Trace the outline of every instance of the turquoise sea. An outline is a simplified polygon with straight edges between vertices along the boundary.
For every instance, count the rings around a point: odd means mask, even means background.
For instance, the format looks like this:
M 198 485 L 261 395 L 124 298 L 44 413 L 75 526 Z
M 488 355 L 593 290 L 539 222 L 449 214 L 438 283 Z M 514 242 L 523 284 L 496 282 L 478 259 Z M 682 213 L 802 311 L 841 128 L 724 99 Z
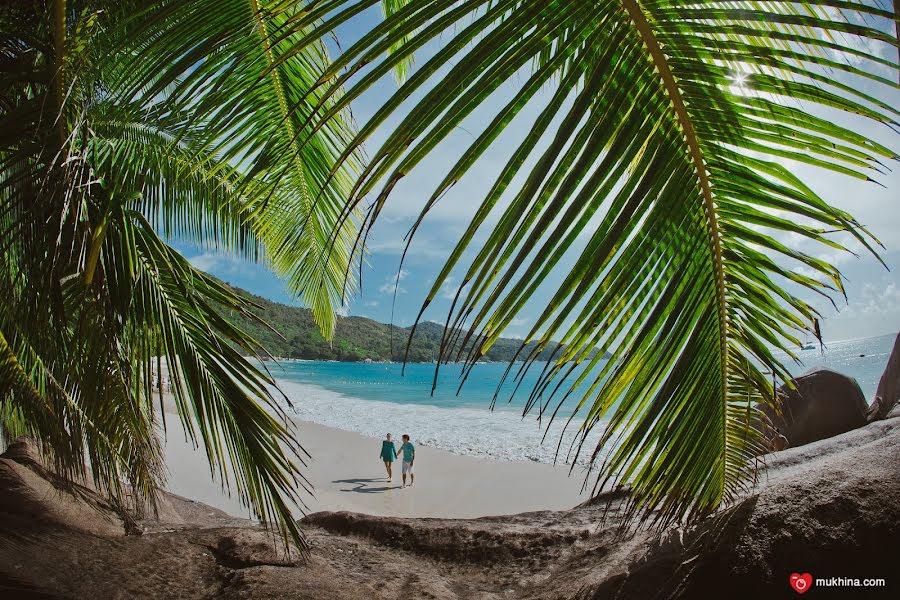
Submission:
M 436 390 L 432 393 L 435 364 L 407 364 L 402 375 L 403 365 L 374 363 L 300 362 L 290 361 L 268 366 L 293 405 L 292 412 L 301 419 L 380 438 L 388 431 L 395 434 L 409 433 L 421 444 L 442 448 L 459 453 L 498 459 L 570 462 L 569 450 L 581 421 L 576 420 L 564 431 L 565 421 L 578 398 L 567 401 L 543 441 L 548 419 L 539 422 L 535 411 L 523 418 L 522 409 L 544 365 L 536 364 L 524 376 L 512 403 L 507 402 L 516 385 L 511 375 L 502 387 L 495 410 L 490 410 L 491 402 L 508 364 L 478 363 L 459 392 L 461 365 L 441 365 Z M 873 396 L 894 341 L 895 333 L 871 338 L 829 342 L 823 351 L 817 348 L 799 352 L 802 364 L 791 365 L 797 375 L 816 367 L 824 366 L 856 378 L 870 402 Z M 599 428 L 587 441 L 588 446 L 599 433 Z M 561 438 L 560 451 L 557 455 L 557 444 Z

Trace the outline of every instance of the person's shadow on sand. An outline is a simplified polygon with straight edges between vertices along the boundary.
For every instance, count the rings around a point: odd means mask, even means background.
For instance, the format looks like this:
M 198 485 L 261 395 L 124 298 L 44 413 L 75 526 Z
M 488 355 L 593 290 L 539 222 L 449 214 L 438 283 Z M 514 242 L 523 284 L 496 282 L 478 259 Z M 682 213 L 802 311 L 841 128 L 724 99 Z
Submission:
M 380 486 L 376 487 L 368 485 L 374 483 L 385 483 L 384 478 L 372 478 L 364 479 L 361 478 L 357 479 L 352 479 L 336 480 L 331 483 L 343 483 L 355 485 L 356 487 L 348 489 L 344 489 L 338 490 L 344 492 L 373 493 L 382 493 L 386 491 L 399 488 L 399 485 Z

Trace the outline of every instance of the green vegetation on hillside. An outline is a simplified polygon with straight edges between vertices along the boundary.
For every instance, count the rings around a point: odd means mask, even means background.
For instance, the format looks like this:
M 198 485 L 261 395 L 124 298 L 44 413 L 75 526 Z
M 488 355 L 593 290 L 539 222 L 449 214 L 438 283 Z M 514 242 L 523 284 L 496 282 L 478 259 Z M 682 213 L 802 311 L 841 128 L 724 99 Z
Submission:
M 236 292 L 259 306 L 255 312 L 269 327 L 231 311 L 226 312 L 226 318 L 256 340 L 262 350 L 274 356 L 312 360 L 365 361 L 403 361 L 411 329 L 382 323 L 363 317 L 338 318 L 333 339 L 330 343 L 322 336 L 310 310 L 274 302 L 235 287 Z M 423 322 L 416 328 L 413 341 L 406 359 L 410 362 L 431 362 L 438 354 L 445 326 L 432 322 Z M 522 345 L 519 339 L 499 338 L 482 360 L 507 362 L 513 359 Z M 542 352 L 540 360 L 547 360 L 552 352 L 548 349 Z M 527 356 L 533 346 L 529 344 L 525 351 L 520 354 L 520 358 Z

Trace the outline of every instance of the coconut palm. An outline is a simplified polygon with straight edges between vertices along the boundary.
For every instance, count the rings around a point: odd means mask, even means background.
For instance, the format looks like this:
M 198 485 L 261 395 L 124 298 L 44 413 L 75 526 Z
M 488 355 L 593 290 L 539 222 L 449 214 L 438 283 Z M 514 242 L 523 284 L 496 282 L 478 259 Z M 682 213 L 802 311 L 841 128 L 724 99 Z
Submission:
M 441 359 L 447 360 L 461 330 L 475 350 L 465 356 L 470 368 L 550 278 L 562 271 L 524 342 L 537 341 L 511 376 L 537 367 L 542 373 L 524 408 L 552 421 L 567 398 L 568 423 L 580 433 L 568 459 L 584 454 L 594 466 L 597 486 L 628 485 L 633 515 L 651 510 L 661 522 L 705 514 L 736 496 L 750 479 L 766 442 L 754 426 L 757 403 L 772 403 L 774 382 L 790 378 L 778 350 L 792 357 L 809 331 L 818 335 L 818 311 L 802 297 L 810 292 L 828 297 L 843 293 L 842 275 L 834 265 L 785 243 L 786 233 L 803 237 L 824 249 L 845 250 L 849 240 L 873 251 L 878 242 L 855 218 L 829 204 L 786 166 L 789 160 L 857 178 L 861 186 L 881 173 L 898 152 L 859 133 L 841 114 L 884 126 L 885 136 L 897 132 L 897 11 L 879 1 L 752 2 L 739 0 L 397 0 L 385 3 L 386 17 L 333 59 L 320 84 L 335 104 L 321 107 L 313 121 L 321 124 L 395 71 L 403 82 L 359 130 L 344 157 L 379 135 L 346 209 L 366 208 L 366 227 L 375 223 L 396 185 L 463 124 L 473 138 L 422 201 L 409 241 L 425 217 L 479 162 L 515 138 L 514 147 L 426 296 L 423 311 L 452 277 L 460 284 L 448 317 Z M 321 35 L 377 5 L 377 0 L 333 0 L 313 3 L 297 27 L 325 20 L 316 30 Z M 497 106 L 479 131 L 466 120 L 476 109 Z M 548 347 L 555 359 L 536 367 L 535 358 Z M 594 428 L 600 428 L 599 442 L 584 445 Z M 502 137 L 509 128 L 524 134 Z
M 281 532 L 302 543 L 291 511 L 308 485 L 301 475 L 303 452 L 276 399 L 272 378 L 248 358 L 260 350 L 251 338 L 222 317 L 229 311 L 252 317 L 252 307 L 227 286 L 192 267 L 171 243 L 187 241 L 261 262 L 285 278 L 290 289 L 311 307 L 326 336 L 334 329 L 334 308 L 344 295 L 344 276 L 357 260 L 351 249 L 358 225 L 353 218 L 337 221 L 354 178 L 355 158 L 334 167 L 352 137 L 346 110 L 314 132 L 306 122 L 314 106 L 335 102 L 310 91 L 329 61 L 324 43 L 301 45 L 303 28 L 284 28 L 303 11 L 299 3 L 231 1 L 112 2 L 87 0 L 36 0 L 3 4 L 0 14 L 0 256 L 0 423 L 6 436 L 31 435 L 56 471 L 73 480 L 88 477 L 122 508 L 152 502 L 164 478 L 159 429 L 165 426 L 165 411 L 153 412 L 164 369 L 186 434 L 204 446 L 212 469 L 263 521 L 280 523 Z

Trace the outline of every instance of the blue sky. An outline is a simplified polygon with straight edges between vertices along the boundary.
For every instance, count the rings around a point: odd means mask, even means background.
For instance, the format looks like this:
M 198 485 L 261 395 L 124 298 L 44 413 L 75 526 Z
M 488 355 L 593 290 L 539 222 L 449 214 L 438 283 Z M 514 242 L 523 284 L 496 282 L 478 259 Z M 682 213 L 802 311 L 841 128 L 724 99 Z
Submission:
M 413 321 L 442 264 L 512 150 L 527 130 L 514 124 L 487 156 L 447 194 L 425 220 L 400 271 L 400 259 L 405 243 L 403 239 L 425 200 L 450 166 L 473 140 L 472 136 L 515 89 L 515 82 L 502 88 L 427 160 L 399 183 L 370 236 L 361 289 L 344 311 L 348 314 L 364 316 L 380 321 L 406 325 Z M 895 170 L 879 178 L 880 185 L 866 183 L 785 161 L 787 165 L 824 199 L 856 216 L 885 245 L 882 256 L 890 271 L 862 249 L 851 244 L 859 256 L 822 250 L 799 236 L 783 235 L 785 243 L 823 258 L 839 267 L 846 277 L 848 302 L 839 301 L 837 310 L 824 301 L 814 301 L 827 319 L 821 324 L 825 339 L 840 340 L 900 331 L 900 174 L 896 163 L 889 166 Z M 177 246 L 194 265 L 237 286 L 276 301 L 295 304 L 284 285 L 263 267 L 240 259 L 194 246 Z M 352 106 L 358 122 L 365 122 L 395 88 L 392 82 L 387 80 Z M 553 282 L 549 282 L 544 291 L 508 328 L 505 334 L 515 338 L 526 334 Z M 447 284 L 425 314 L 426 319 L 444 322 L 455 288 Z M 378 17 L 370 11 L 363 19 L 337 32 L 344 47 Z M 853 127 L 898 149 L 897 138 L 869 123 L 848 121 Z M 888 47 L 872 47 L 871 51 L 887 55 Z M 899 94 L 886 100 L 900 104 Z M 537 110 L 544 94 L 530 110 Z

